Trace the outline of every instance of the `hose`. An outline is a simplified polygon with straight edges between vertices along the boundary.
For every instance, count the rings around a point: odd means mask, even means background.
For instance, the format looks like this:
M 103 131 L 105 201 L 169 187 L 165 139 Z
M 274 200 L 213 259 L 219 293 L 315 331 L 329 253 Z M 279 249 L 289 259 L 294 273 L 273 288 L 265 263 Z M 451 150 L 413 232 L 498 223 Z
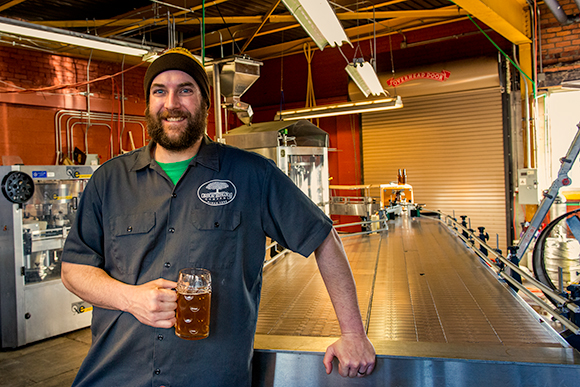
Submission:
M 542 283 L 555 291 L 558 291 L 558 287 L 553 283 L 548 274 L 545 267 L 545 263 L 544 250 L 546 241 L 552 230 L 560 221 L 570 216 L 580 212 L 580 208 L 569 212 L 568 212 L 556 218 L 547 225 L 542 231 L 538 237 L 533 252 L 533 257 L 532 264 L 535 278 Z M 544 293 L 546 296 L 555 306 L 560 306 L 557 302 Z

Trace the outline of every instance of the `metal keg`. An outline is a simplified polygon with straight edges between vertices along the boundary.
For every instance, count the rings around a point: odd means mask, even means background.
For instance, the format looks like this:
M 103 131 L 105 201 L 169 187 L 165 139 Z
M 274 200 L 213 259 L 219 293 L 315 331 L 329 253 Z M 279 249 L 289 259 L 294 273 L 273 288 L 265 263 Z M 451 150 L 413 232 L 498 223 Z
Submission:
M 558 284 L 558 275 L 559 267 L 562 267 L 564 287 L 577 280 L 580 275 L 580 244 L 575 238 L 559 237 L 547 237 L 544 252 L 544 259 L 546 271 L 554 284 Z

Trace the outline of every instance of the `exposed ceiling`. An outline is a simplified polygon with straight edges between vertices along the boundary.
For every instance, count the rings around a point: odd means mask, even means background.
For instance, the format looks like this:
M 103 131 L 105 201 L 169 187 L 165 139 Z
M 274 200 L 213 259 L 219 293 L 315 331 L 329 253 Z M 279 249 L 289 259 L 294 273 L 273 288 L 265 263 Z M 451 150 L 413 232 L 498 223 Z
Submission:
M 262 60 L 302 52 L 304 43 L 312 43 L 311 39 L 279 0 L 217 0 L 213 1 L 191 0 L 6 0 L 0 3 L 0 16 L 33 23 L 53 28 L 65 29 L 106 38 L 133 42 L 163 49 L 173 43 L 184 46 L 198 55 L 202 54 L 201 31 L 205 28 L 204 50 L 206 57 L 215 58 L 244 54 L 255 59 Z M 389 1 L 371 0 L 335 0 L 330 2 L 352 42 L 410 30 L 464 20 L 469 12 L 516 44 L 524 43 L 529 35 L 525 0 L 496 0 L 491 7 L 478 0 L 459 0 L 454 3 L 447 0 L 393 0 Z M 10 44 L 72 55 L 88 55 L 89 50 L 38 40 L 20 38 L 2 33 L 0 37 L 0 43 Z M 95 57 L 107 59 L 103 53 L 96 53 Z

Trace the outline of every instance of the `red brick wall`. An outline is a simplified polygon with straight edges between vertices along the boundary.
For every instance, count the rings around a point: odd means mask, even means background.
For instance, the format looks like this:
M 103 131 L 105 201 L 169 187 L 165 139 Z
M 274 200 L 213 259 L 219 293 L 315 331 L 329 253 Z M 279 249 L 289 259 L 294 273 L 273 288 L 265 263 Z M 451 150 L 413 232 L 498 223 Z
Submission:
M 0 47 L 0 156 L 19 156 L 25 164 L 34 165 L 54 164 L 56 160 L 56 146 L 55 115 L 60 109 L 87 111 L 87 98 L 80 94 L 87 91 L 87 85 L 73 85 L 87 81 L 87 60 L 10 47 Z M 90 84 L 90 112 L 111 113 L 119 113 L 121 109 L 119 97 L 122 85 L 120 74 L 112 78 L 95 82 Z M 143 94 L 143 78 L 146 66 L 140 66 L 124 73 L 123 78 L 126 114 L 142 116 L 145 109 L 145 102 Z M 99 154 L 103 162 L 110 157 L 110 131 L 107 127 L 100 125 L 89 130 L 89 152 Z M 90 80 L 115 74 L 132 66 L 126 64 L 123 69 L 120 63 L 116 63 L 92 60 L 90 64 Z M 126 125 L 124 136 L 124 149 L 129 149 L 128 129 L 133 131 L 136 138 L 136 147 L 142 143 L 141 129 L 136 125 Z M 77 124 L 75 132 L 75 145 L 85 152 L 83 131 L 86 126 Z M 118 136 L 120 128 L 119 122 L 109 122 L 114 140 L 113 153 L 119 154 Z M 47 89 L 41 92 L 34 90 L 52 86 L 65 86 L 54 90 Z
M 87 70 L 88 60 L 9 47 L 0 47 L 0 156 L 19 156 L 26 165 L 44 165 L 53 164 L 57 161 L 56 128 L 55 117 L 59 111 L 66 110 L 87 111 L 87 98 L 81 94 L 87 91 L 87 85 L 75 85 L 87 81 Z M 146 106 L 143 89 L 143 80 L 147 65 L 144 63 L 138 66 L 94 60 L 91 60 L 89 73 L 90 81 L 90 113 L 119 114 L 122 110 L 119 96 L 124 85 L 125 114 L 143 117 Z M 89 130 L 88 139 L 88 153 L 99 154 L 101 162 L 108 160 L 111 154 L 110 138 L 113 137 L 113 155 L 118 155 L 120 151 L 118 137 L 122 138 L 123 150 L 130 150 L 129 130 L 132 133 L 136 147 L 143 146 L 147 137 L 142 135 L 143 129 L 139 124 L 126 122 L 123 130 L 122 119 L 113 121 L 100 121 Z M 86 152 L 84 133 L 86 126 L 77 124 L 73 132 L 74 147 Z M 66 119 L 61 120 L 63 152 L 66 156 L 70 152 L 66 147 Z M 208 119 L 208 136 L 215 137 L 213 110 L 212 106 Z M 66 86 L 59 89 L 40 91 L 38 89 L 53 86 Z M 80 120 L 70 121 L 69 127 Z M 121 75 L 115 75 L 122 71 L 126 71 Z M 101 76 L 105 79 L 96 82 Z
M 540 23 L 541 29 L 541 53 L 543 66 L 551 66 L 559 64 L 568 64 L 580 60 L 580 26 L 578 22 L 562 26 L 552 14 L 546 5 L 542 3 L 539 7 L 541 15 Z M 580 12 L 574 0 L 559 0 L 560 5 L 566 14 L 570 16 L 576 15 Z
M 59 85 L 73 84 L 87 81 L 87 70 L 88 60 L 49 54 L 41 52 L 9 47 L 0 47 L 0 90 L 5 91 L 9 90 L 12 84 L 16 88 L 31 89 Z M 124 74 L 125 97 L 134 102 L 143 102 L 143 78 L 146 66 L 142 65 Z M 122 68 L 121 63 L 116 63 L 91 60 L 89 75 L 92 81 L 100 77 L 114 74 L 133 66 L 125 64 Z M 90 90 L 95 98 L 110 99 L 112 92 L 112 82 L 109 78 L 103 81 L 90 84 Z M 82 85 L 53 91 L 55 93 L 77 93 L 86 91 L 86 86 Z M 121 75 L 114 78 L 116 83 L 120 90 Z

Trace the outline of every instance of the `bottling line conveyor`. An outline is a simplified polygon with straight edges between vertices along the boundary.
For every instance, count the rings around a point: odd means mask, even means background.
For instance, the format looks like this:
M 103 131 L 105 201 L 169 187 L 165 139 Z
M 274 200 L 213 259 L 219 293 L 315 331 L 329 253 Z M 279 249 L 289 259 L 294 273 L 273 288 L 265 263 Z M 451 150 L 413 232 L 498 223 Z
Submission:
M 325 350 L 341 333 L 329 298 L 317 269 L 314 257 L 307 259 L 295 254 L 289 254 L 265 270 L 261 305 L 255 341 L 254 370 L 254 386 L 464 386 L 468 385 L 509 386 L 574 386 L 580 378 L 580 354 L 573 348 L 480 259 L 445 223 L 430 217 L 411 217 L 404 214 L 389 222 L 388 231 L 346 237 L 343 241 L 357 285 L 358 297 L 364 324 L 377 352 L 377 365 L 372 375 L 355 379 L 342 378 L 335 372 L 327 376 L 321 361 Z

